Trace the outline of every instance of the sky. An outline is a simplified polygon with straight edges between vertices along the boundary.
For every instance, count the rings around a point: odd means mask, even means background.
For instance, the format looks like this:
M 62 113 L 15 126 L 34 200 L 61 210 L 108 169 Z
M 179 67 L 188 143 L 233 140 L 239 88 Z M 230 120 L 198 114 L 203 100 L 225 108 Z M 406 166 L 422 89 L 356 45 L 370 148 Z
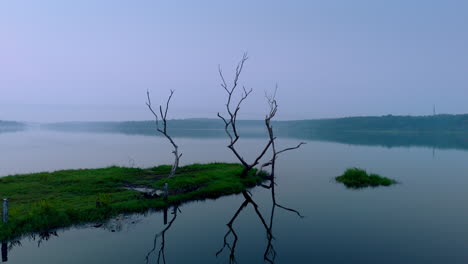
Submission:
M 394 0 L 325 0 L 319 1 L 239 0 L 235 1 L 203 0 L 198 1 L 116 0 L 16 0 L 0 1 L 0 120 L 14 120 L 34 122 L 147 120 L 153 118 L 145 105 L 147 89 L 151 92 L 153 104 L 164 103 L 171 88 L 175 91 L 168 118 L 216 118 L 216 114 L 223 111 L 226 98 L 217 70 L 220 64 L 228 82 L 232 80 L 235 67 L 245 51 L 250 55 L 239 82 L 254 91 L 240 110 L 239 119 L 263 119 L 266 112 L 265 92 L 272 92 L 278 83 L 277 99 L 279 104 L 277 119 L 282 120 L 374 115 L 431 115 L 435 104 L 437 113 L 468 113 L 468 1 Z

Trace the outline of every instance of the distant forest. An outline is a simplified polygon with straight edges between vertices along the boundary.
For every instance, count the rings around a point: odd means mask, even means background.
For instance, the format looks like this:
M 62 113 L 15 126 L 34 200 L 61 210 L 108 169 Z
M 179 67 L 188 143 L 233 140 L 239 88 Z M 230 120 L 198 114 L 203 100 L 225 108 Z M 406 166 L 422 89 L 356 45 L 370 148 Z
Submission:
M 277 136 L 307 140 L 316 140 L 358 145 L 376 145 L 388 147 L 413 146 L 421 146 L 435 148 L 463 149 L 468 151 L 468 114 L 462 115 L 407 116 L 355 117 L 329 119 L 286 121 L 278 121 L 272 122 Z M 155 130 L 155 121 L 129 121 L 127 122 L 66 122 L 42 124 L 41 128 L 51 130 L 67 132 L 118 133 L 122 134 L 160 136 Z M 172 135 L 176 137 L 205 138 L 226 138 L 223 122 L 217 119 L 185 119 L 183 120 L 171 120 L 167 122 Z M 264 121 L 256 120 L 240 120 L 238 124 L 241 137 L 263 138 L 267 136 Z M 27 128 L 27 124 L 10 121 L 0 121 L 0 133 L 21 131 Z
M 22 123 L 11 121 L 4 121 L 0 120 L 0 133 L 9 132 L 14 132 L 24 130 L 26 127 L 26 125 Z
M 286 121 L 277 121 L 273 122 L 274 126 L 281 134 L 296 133 L 296 132 L 307 133 L 367 132 L 396 133 L 402 132 L 409 133 L 446 132 L 468 132 L 468 114 L 461 115 L 445 115 L 423 116 L 395 116 L 389 115 L 378 117 L 353 117 L 328 119 Z M 129 121 L 125 122 L 69 122 L 46 124 L 42 126 L 46 128 L 58 130 L 108 132 L 117 132 L 131 134 L 154 134 L 155 125 L 154 121 Z M 168 120 L 168 128 L 176 133 L 181 130 L 192 131 L 203 130 L 204 133 L 210 130 L 214 133 L 223 133 L 224 126 L 222 121 L 217 119 L 184 119 L 180 120 Z M 256 120 L 240 120 L 238 125 L 248 134 L 264 134 L 264 121 Z
M 460 131 L 468 131 L 468 114 L 458 115 L 451 115 L 446 114 L 442 115 L 422 116 L 397 116 L 389 115 L 377 117 L 353 117 L 343 118 L 296 121 L 286 121 L 281 124 L 291 128 L 326 131 L 345 131 L 349 132 L 354 131 L 392 132 L 425 132 Z
M 272 122 L 278 136 L 308 140 L 316 140 L 358 145 L 375 145 L 389 147 L 412 146 L 421 146 L 435 148 L 468 149 L 468 114 L 462 115 L 406 116 L 355 117 L 328 119 L 288 121 L 280 121 Z M 70 122 L 47 124 L 43 124 L 42 128 L 62 131 L 77 132 L 121 133 L 126 134 L 160 136 L 155 130 L 155 121 L 131 121 L 127 122 Z M 217 119 L 185 119 L 183 120 L 171 120 L 167 122 L 172 135 L 178 137 L 203 138 L 226 138 L 223 122 Z M 263 138 L 267 136 L 264 121 L 256 120 L 242 120 L 238 122 L 239 132 L 242 137 Z

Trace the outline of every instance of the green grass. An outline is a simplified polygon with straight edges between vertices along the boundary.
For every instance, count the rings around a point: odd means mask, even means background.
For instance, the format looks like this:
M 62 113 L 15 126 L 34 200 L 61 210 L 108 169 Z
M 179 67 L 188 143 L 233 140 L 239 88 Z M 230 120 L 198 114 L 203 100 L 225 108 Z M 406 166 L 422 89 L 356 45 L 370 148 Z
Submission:
M 346 187 L 351 188 L 377 187 L 378 186 L 389 186 L 397 183 L 395 180 L 384 177 L 377 174 L 368 174 L 365 170 L 357 168 L 350 168 L 345 171 L 344 174 L 335 178 L 337 182 L 343 183 Z
M 196 164 L 180 167 L 175 177 L 169 179 L 170 166 L 162 166 L 146 169 L 118 167 L 111 167 L 99 169 L 66 170 L 47 173 L 39 173 L 11 176 L 0 178 L 0 196 L 9 198 L 9 220 L 7 224 L 0 223 L 0 240 L 11 239 L 28 233 L 45 231 L 57 228 L 92 222 L 102 221 L 123 213 L 142 212 L 151 209 L 160 209 L 172 204 L 177 204 L 187 201 L 217 198 L 223 195 L 235 194 L 261 183 L 262 178 L 253 171 L 245 178 L 238 177 L 244 168 L 238 164 L 213 163 L 211 164 Z M 169 197 L 166 202 L 162 197 L 148 199 L 143 197 L 143 193 L 123 188 L 127 186 L 146 186 L 159 189 L 167 182 L 169 186 Z M 96 206 L 96 201 L 100 201 L 100 207 Z

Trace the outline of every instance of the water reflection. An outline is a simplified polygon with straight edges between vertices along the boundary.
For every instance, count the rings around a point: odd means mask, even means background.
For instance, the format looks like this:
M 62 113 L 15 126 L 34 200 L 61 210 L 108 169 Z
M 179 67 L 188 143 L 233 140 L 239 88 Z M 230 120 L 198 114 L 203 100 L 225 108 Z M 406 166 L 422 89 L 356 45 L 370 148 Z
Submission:
M 38 242 L 37 244 L 39 248 L 43 242 L 48 241 L 53 238 L 55 237 L 58 238 L 58 236 L 57 231 L 46 231 L 42 232 L 41 231 L 38 235 L 37 233 L 38 240 L 37 238 Z M 36 234 L 32 234 L 31 237 L 34 240 L 36 240 Z
M 278 208 L 297 214 L 297 216 L 302 217 L 301 213 L 293 209 L 288 208 L 278 203 L 275 191 L 277 186 L 273 177 L 270 177 L 267 183 L 258 188 L 264 188 L 268 189 L 268 193 L 267 200 L 255 201 L 250 192 L 246 191 L 241 194 L 244 200 L 238 209 L 234 204 L 231 208 L 235 213 L 227 224 L 228 229 L 225 235 L 224 230 L 216 231 L 216 236 L 220 236 L 224 235 L 223 246 L 218 252 L 209 251 L 206 255 L 210 258 L 216 259 L 215 255 L 221 257 L 223 252 L 228 252 L 229 256 L 228 259 L 229 263 L 236 263 L 236 246 L 240 238 L 236 232 L 234 225 L 240 214 L 251 205 L 255 213 L 254 216 L 262 225 L 260 232 L 265 232 L 266 237 L 264 250 L 258 252 L 259 256 L 263 256 L 265 261 L 271 263 L 275 263 L 277 253 L 274 245 L 275 239 L 273 231 L 273 227 L 275 224 L 275 214 Z M 171 261 L 166 259 L 166 251 L 170 252 L 170 249 L 166 250 L 166 238 L 169 230 L 174 231 L 174 224 L 178 216 L 181 212 L 178 206 L 166 208 L 163 213 L 165 227 L 160 231 L 154 235 L 152 246 L 148 245 L 140 247 L 144 249 L 148 246 L 148 252 L 139 253 L 136 259 L 143 260 L 143 256 L 145 256 L 146 263 L 166 263 Z M 133 226 L 141 221 L 139 218 L 141 214 L 133 215 L 121 215 L 106 222 L 88 225 L 83 229 L 96 229 L 105 230 L 109 232 L 118 232 L 122 231 L 128 226 Z M 59 236 L 58 231 L 50 231 L 30 235 L 30 240 L 37 241 L 37 246 L 43 250 L 43 244 Z M 15 246 L 22 246 L 18 241 L 18 244 L 2 245 L 2 259 L 4 262 L 8 261 L 8 252 Z M 259 207 L 266 208 L 271 206 L 271 210 L 266 213 L 260 211 Z M 224 224 L 224 220 L 218 222 L 220 226 Z M 18 254 L 15 257 L 18 262 Z M 270 175 L 274 176 L 273 170 Z M 65 237 L 64 241 L 67 241 Z
M 12 251 L 16 247 L 21 247 L 24 245 L 20 242 L 26 240 L 33 241 L 37 242 L 37 247 L 40 248 L 44 243 L 49 241 L 55 238 L 59 239 L 59 232 L 63 232 L 70 229 L 75 229 L 73 228 L 60 228 L 62 229 L 47 230 L 36 233 L 32 233 L 19 238 L 17 240 L 3 241 L 1 247 L 2 262 L 9 262 L 8 253 Z M 99 223 L 92 224 L 83 226 L 84 229 L 92 227 L 110 232 L 119 232 L 124 231 L 124 227 L 128 228 L 137 224 L 141 222 L 140 218 L 142 214 L 135 214 L 130 215 L 120 215 L 112 219 Z M 144 213 L 145 216 L 148 213 Z M 83 227 L 79 227 L 80 230 Z
M 277 255 L 273 242 L 274 238 L 273 227 L 276 207 L 296 214 L 301 218 L 303 217 L 300 212 L 294 209 L 283 206 L 278 203 L 276 199 L 275 187 L 276 185 L 274 180 L 272 179 L 269 185 L 262 185 L 262 187 L 267 188 L 271 190 L 272 207 L 269 219 L 267 218 L 260 212 L 258 204 L 254 201 L 251 194 L 247 191 L 241 192 L 245 199 L 227 224 L 228 230 L 223 239 L 223 245 L 220 250 L 216 254 L 217 257 L 226 250 L 229 252 L 229 263 L 237 263 L 236 258 L 236 247 L 239 237 L 234 228 L 233 225 L 240 214 L 249 204 L 253 207 L 255 213 L 265 230 L 267 245 L 263 254 L 264 260 L 269 263 L 274 263 Z
M 0 134 L 5 133 L 18 132 L 22 131 L 26 129 L 26 126 L 23 124 L 11 121 L 4 121 L 0 120 Z
M 2 262 L 7 262 L 8 260 L 8 244 L 6 242 L 2 242 L 1 251 L 2 258 Z
M 244 200 L 227 224 L 228 229 L 223 238 L 223 245 L 215 254 L 217 258 L 224 252 L 228 252 L 228 263 L 237 263 L 236 258 L 236 247 L 239 240 L 239 237 L 234 227 L 234 223 L 244 209 L 246 209 L 251 204 L 258 219 L 264 228 L 266 236 L 266 246 L 263 255 L 264 260 L 269 263 L 275 263 L 277 253 L 273 243 L 275 239 L 273 231 L 274 222 L 276 209 L 279 208 L 295 214 L 300 218 L 305 217 L 298 211 L 279 204 L 276 197 L 276 184 L 273 177 L 268 184 L 263 184 L 262 187 L 270 190 L 271 199 L 272 205 L 269 217 L 265 216 L 259 209 L 260 207 L 253 198 L 252 194 L 248 191 L 243 191 L 242 193 Z M 171 208 L 165 208 L 163 216 L 164 220 L 164 225 L 167 225 L 161 231 L 154 235 L 153 246 L 146 256 L 145 255 L 146 264 L 152 263 L 151 262 L 152 257 L 156 259 L 155 263 L 159 264 L 162 263 L 166 264 L 165 245 L 166 247 L 166 234 L 172 227 L 178 216 L 181 211 L 178 205 Z M 172 216 L 168 222 L 168 210 Z
M 121 232 L 126 228 L 125 230 L 127 230 L 134 225 L 139 223 L 141 222 L 140 215 L 140 214 L 125 215 L 123 214 L 112 219 L 104 221 L 103 223 L 99 223 L 93 226 L 96 228 L 100 228 L 107 231 L 112 232 Z M 146 215 L 146 213 L 143 214 Z
M 296 216 L 276 207 L 270 212 L 272 201 L 269 190 L 254 193 L 253 199 L 259 206 L 274 238 L 269 240 L 268 234 L 250 204 L 245 207 L 233 225 L 239 241 L 234 254 L 241 263 L 260 258 L 252 263 L 262 262 L 264 252 L 277 263 L 304 263 L 308 257 L 318 263 L 466 263 L 467 227 L 468 211 L 462 209 L 466 200 L 468 181 L 466 176 L 468 152 L 440 150 L 436 148 L 393 149 L 350 147 L 340 144 L 310 142 L 303 151 L 291 153 L 278 169 L 277 203 L 296 208 L 308 216 L 313 213 L 314 219 L 299 220 Z M 129 155 L 135 159 L 138 166 L 152 166 L 155 162 L 168 163 L 162 158 L 153 156 L 154 149 L 165 145 L 151 145 L 155 138 L 102 134 L 68 134 L 43 131 L 36 138 L 36 130 L 23 133 L 0 134 L 3 151 L 1 171 L 4 175 L 11 173 L 86 167 L 102 167 L 116 162 L 120 165 L 127 165 Z M 153 245 L 154 236 L 160 232 L 163 214 L 150 214 L 130 232 L 115 234 L 111 230 L 121 230 L 117 225 L 104 235 L 100 228 L 88 227 L 59 232 L 59 238 L 54 237 L 37 247 L 37 241 L 20 240 L 24 244 L 11 250 L 10 242 L 2 244 L 3 259 L 8 259 L 8 263 L 80 263 L 144 263 L 146 255 Z M 195 259 L 202 263 L 225 263 L 229 261 L 229 247 L 217 259 L 215 254 L 223 245 L 223 236 L 229 231 L 226 225 L 246 198 L 241 195 L 207 202 L 184 205 L 183 212 L 165 234 L 165 247 L 166 263 L 188 263 Z M 329 182 L 349 166 L 359 166 L 403 182 L 399 188 L 367 190 L 358 193 L 345 191 L 343 187 Z M 224 140 L 202 140 L 184 139 L 183 144 L 190 162 L 233 161 L 225 150 Z M 248 150 L 261 141 L 247 140 L 244 146 Z M 161 240 L 159 236 L 157 247 L 150 259 L 155 263 Z M 353 228 L 348 228 L 340 223 L 345 218 Z M 178 247 L 191 254 L 180 256 Z M 168 211 L 168 223 L 172 220 L 171 207 Z M 228 240 L 231 246 L 235 235 L 230 234 Z M 261 239 L 250 247 L 251 239 Z M 292 139 L 284 144 L 293 144 Z M 335 254 L 338 247 L 342 252 Z M 110 250 L 119 254 L 109 254 Z
M 166 232 L 171 228 L 177 217 L 177 213 L 182 211 L 177 207 L 179 206 L 174 206 L 171 213 L 173 216 L 168 225 L 167 222 L 167 218 L 168 208 L 164 208 L 164 225 L 167 225 L 164 229 L 155 235 L 153 243 L 153 247 L 148 253 L 145 258 L 146 260 L 146 264 L 149 264 L 151 255 L 156 251 L 158 243 L 158 238 L 161 238 L 160 246 L 158 251 L 157 258 L 157 262 L 155 263 L 166 263 L 165 250 L 165 244 Z
M 334 142 L 353 145 L 380 146 L 389 148 L 396 147 L 425 147 L 443 149 L 459 149 L 468 150 L 468 135 L 465 131 L 449 130 L 434 130 L 408 131 L 404 130 L 400 131 L 376 131 L 329 129 L 311 129 L 293 126 L 286 123 L 276 122 L 275 135 L 280 137 L 307 140 Z M 50 124 L 42 125 L 43 129 L 66 132 L 118 133 L 116 134 L 159 136 L 153 132 L 152 122 L 85 122 L 81 123 L 70 123 Z M 208 138 L 224 138 L 225 136 L 222 124 L 212 120 L 178 120 L 172 121 L 171 125 L 174 137 L 193 138 L 205 139 Z M 243 121 L 238 124 L 242 131 L 241 136 L 245 138 L 264 138 L 268 134 L 264 126 L 263 122 L 255 121 Z
M 58 236 L 57 231 L 42 231 L 44 232 L 36 233 L 32 234 L 28 236 L 29 239 L 35 241 L 37 240 L 37 246 L 40 247 L 43 242 L 48 241 L 54 237 L 58 238 Z M 12 250 L 15 247 L 21 247 L 22 245 L 21 241 L 19 240 L 13 240 L 9 241 L 3 241 L 1 247 L 2 262 L 8 262 L 8 252 Z
M 311 140 L 333 142 L 353 145 L 376 146 L 391 148 L 396 147 L 426 147 L 434 149 L 453 149 L 468 150 L 468 134 L 464 132 L 379 132 L 355 132 L 335 131 L 319 132 L 297 131 L 291 131 L 287 134 L 290 137 Z
M 15 247 L 21 247 L 22 245 L 20 241 L 18 240 L 13 240 L 15 241 L 3 242 L 2 243 L 1 248 L 2 262 L 8 262 L 8 252 L 12 250 Z
M 290 208 L 284 206 L 279 204 L 276 199 L 275 187 L 276 187 L 274 180 L 272 180 L 269 187 L 271 190 L 271 196 L 273 205 L 272 206 L 270 218 L 269 229 L 268 235 L 273 233 L 273 225 L 274 221 L 275 210 L 277 207 L 284 210 L 297 214 L 298 217 L 303 218 L 305 217 L 298 211 L 294 209 Z M 273 238 L 273 236 L 268 236 L 268 242 L 267 247 L 264 254 L 264 259 L 270 263 L 274 263 L 276 256 L 277 255 L 272 242 Z

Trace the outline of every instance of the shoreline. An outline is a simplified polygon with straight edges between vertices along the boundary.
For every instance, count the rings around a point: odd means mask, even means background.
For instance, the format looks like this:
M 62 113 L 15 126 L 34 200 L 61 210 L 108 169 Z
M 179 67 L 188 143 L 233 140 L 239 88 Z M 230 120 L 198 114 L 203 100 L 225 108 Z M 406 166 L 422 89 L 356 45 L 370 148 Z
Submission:
M 239 176 L 243 168 L 241 164 L 225 163 L 210 163 L 206 164 L 193 164 L 178 168 L 177 175 L 169 179 L 170 166 L 166 165 L 144 169 L 112 166 L 107 168 L 93 169 L 64 170 L 52 172 L 13 175 L 0 178 L 0 191 L 2 198 L 8 198 L 8 223 L 0 222 L 0 241 L 10 240 L 24 235 L 83 224 L 107 220 L 120 214 L 135 213 L 163 209 L 169 206 L 197 200 L 214 199 L 228 195 L 236 194 L 258 185 L 264 180 L 263 175 L 256 175 L 254 169 L 245 179 Z M 167 201 L 163 195 L 166 182 L 168 186 L 167 191 Z

